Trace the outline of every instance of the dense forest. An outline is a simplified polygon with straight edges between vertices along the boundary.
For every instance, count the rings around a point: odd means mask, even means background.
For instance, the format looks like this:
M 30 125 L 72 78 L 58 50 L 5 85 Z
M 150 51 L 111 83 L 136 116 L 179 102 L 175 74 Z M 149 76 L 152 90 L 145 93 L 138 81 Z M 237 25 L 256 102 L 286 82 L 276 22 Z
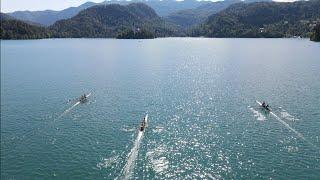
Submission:
M 311 42 L 312 41 L 320 42 L 320 23 L 316 25 L 312 34 L 310 38 Z
M 9 16 L 2 13 L 0 15 L 1 20 L 0 35 L 1 40 L 2 39 L 34 39 L 45 38 L 49 38 L 51 37 L 51 33 L 46 28 L 29 24 L 25 22 L 17 20 Z
M 230 37 L 249 38 L 257 38 L 264 37 L 268 38 L 283 37 L 310 37 L 314 40 L 317 40 L 319 27 L 315 25 L 320 23 L 320 0 L 301 1 L 290 3 L 269 2 L 235 3 L 238 0 L 229 0 L 230 7 L 221 2 L 219 6 L 213 6 L 217 9 L 210 8 L 213 15 L 203 19 L 197 19 L 196 11 L 188 11 L 183 18 L 171 19 L 159 17 L 153 9 L 142 3 L 132 3 L 128 5 L 120 5 L 116 4 L 108 5 L 99 5 L 88 8 L 81 11 L 75 16 L 69 19 L 61 20 L 48 27 L 43 27 L 31 23 L 18 20 L 5 14 L 1 13 L 1 24 L 0 39 L 27 39 L 50 38 L 150 38 L 180 36 Z M 206 17 L 210 13 L 208 9 L 202 11 Z M 208 5 L 206 6 L 201 6 L 197 9 L 204 9 L 212 7 Z M 200 23 L 199 25 L 191 27 L 194 23 Z M 190 20 L 189 17 L 194 16 Z
M 18 11 L 7 14 L 19 20 L 26 21 L 34 22 L 38 24 L 42 24 L 44 26 L 48 26 L 52 25 L 57 21 L 71 18 L 78 14 L 81 11 L 88 8 L 98 5 L 108 5 L 112 4 L 127 5 L 131 3 L 143 3 L 149 6 L 156 11 L 159 16 L 166 16 L 170 14 L 181 10 L 188 9 L 192 9 L 196 8 L 201 5 L 208 4 L 208 1 L 186 0 L 182 1 L 170 0 L 129 0 L 131 1 L 123 0 L 106 0 L 106 1 L 99 3 L 90 2 L 90 1 L 83 4 L 77 7 L 70 7 L 66 9 L 59 11 L 48 10 L 40 11 Z
M 27 22 L 31 22 L 44 26 L 48 26 L 53 24 L 57 21 L 63 19 L 67 19 L 72 17 L 76 15 L 81 11 L 85 9 L 93 6 L 97 4 L 92 2 L 88 2 L 76 7 L 72 7 L 59 11 L 50 10 L 40 11 L 18 11 L 10 13 L 7 14 L 12 17 L 13 17 L 18 20 L 21 20 Z
M 141 3 L 133 3 L 125 6 L 115 4 L 106 6 L 102 5 L 95 6 L 84 10 L 74 17 L 66 20 L 61 20 L 52 25 L 47 28 L 29 24 L 4 14 L 1 14 L 1 39 L 28 39 L 51 38 L 79 38 L 83 37 L 90 38 L 108 38 L 125 37 L 124 34 L 129 29 L 142 29 L 143 31 L 138 33 L 136 37 L 145 38 L 149 38 L 171 36 L 181 36 L 182 34 L 174 25 L 166 22 L 157 15 L 153 9 L 146 5 Z M 142 37 L 142 35 L 146 35 L 146 37 Z M 149 34 L 152 33 L 152 37 Z
M 152 39 L 156 37 L 154 33 L 143 29 L 130 29 L 126 30 L 123 30 L 125 31 L 121 32 L 117 35 L 117 39 Z
M 170 25 L 166 23 L 157 15 L 153 9 L 146 5 L 141 3 L 133 3 L 125 6 L 114 4 L 105 6 L 101 5 L 92 7 L 82 11 L 76 16 L 70 19 L 58 21 L 53 25 L 49 27 L 50 31 L 53 33 L 53 37 L 60 38 L 72 37 L 73 38 L 85 37 L 92 38 L 113 38 L 118 36 L 118 34 L 128 29 L 137 29 L 139 28 L 154 33 L 156 37 L 172 36 L 177 35 L 177 31 L 170 27 Z
M 293 36 L 309 37 L 312 30 L 316 23 L 320 21 L 320 0 L 311 0 L 309 1 L 301 1 L 290 3 L 264 2 L 245 4 L 247 3 L 240 3 L 232 5 L 228 8 L 214 15 L 210 16 L 208 20 L 203 24 L 189 31 L 191 36 L 223 37 L 246 37 L 253 38 L 266 37 L 270 38 L 277 37 L 295 37 Z
M 143 3 L 149 6 L 154 9 L 157 14 L 162 17 L 168 17 L 179 24 L 180 23 L 184 24 L 189 22 L 196 23 L 203 22 L 208 16 L 221 10 L 234 3 L 241 2 L 245 2 L 270 1 L 272 0 L 225 0 L 217 2 L 208 1 L 188 0 L 179 1 L 173 0 L 129 0 L 131 1 L 123 0 L 106 0 L 106 1 L 98 3 L 91 2 L 89 1 L 77 7 L 71 7 L 58 11 L 53 10 L 33 11 L 16 11 L 7 14 L 12 17 L 18 20 L 21 20 L 25 22 L 32 22 L 35 24 L 43 26 L 49 26 L 60 20 L 72 18 L 73 17 L 83 10 L 97 5 L 108 5 L 112 4 L 127 5 L 131 3 Z
M 170 22 L 179 26 L 184 29 L 186 29 L 204 22 L 210 15 L 215 14 L 225 9 L 231 5 L 237 3 L 241 2 L 241 0 L 223 0 L 225 1 L 209 2 L 205 3 L 207 4 L 203 4 L 196 8 L 192 9 L 186 9 L 182 10 L 172 13 L 165 17 L 164 17 L 166 21 Z

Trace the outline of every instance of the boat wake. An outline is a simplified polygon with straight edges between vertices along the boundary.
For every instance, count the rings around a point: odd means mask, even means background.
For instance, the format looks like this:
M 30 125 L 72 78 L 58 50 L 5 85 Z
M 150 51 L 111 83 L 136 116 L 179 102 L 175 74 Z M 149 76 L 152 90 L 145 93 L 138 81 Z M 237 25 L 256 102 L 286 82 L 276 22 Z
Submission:
M 123 179 L 129 179 L 132 175 L 133 171 L 134 173 L 135 162 L 137 158 L 140 146 L 141 141 L 143 137 L 144 132 L 143 131 L 139 131 L 138 135 L 134 143 L 134 145 L 133 147 L 129 153 L 127 157 L 127 162 L 124 167 L 123 172 Z
M 254 117 L 258 118 L 256 119 L 260 121 L 265 121 L 266 119 L 266 117 L 260 112 L 249 106 L 249 109 L 254 113 Z
M 162 173 L 166 171 L 169 167 L 169 161 L 166 157 L 165 155 L 168 151 L 167 146 L 165 145 L 160 145 L 160 146 L 151 151 L 147 152 L 147 156 L 149 160 L 151 163 L 153 170 L 157 173 Z
M 290 114 L 285 110 L 281 108 L 280 107 L 281 111 L 281 117 L 285 119 L 285 120 L 292 121 L 298 121 L 299 119 L 294 116 Z
M 279 117 L 274 113 L 272 112 L 269 113 L 273 116 L 282 124 L 288 129 L 297 135 L 298 137 L 306 142 L 314 148 L 318 150 L 320 150 L 318 147 L 308 140 L 299 132 L 293 128 Z
M 77 102 L 72 106 L 63 112 L 57 119 L 59 119 L 63 116 L 69 112 L 74 108 L 80 104 L 80 101 Z
M 117 164 L 119 161 L 119 155 L 114 156 L 109 158 L 104 158 L 103 157 L 102 162 L 98 163 L 97 166 L 99 169 L 106 168 L 110 168 Z
M 270 111 L 270 114 L 274 117 L 282 124 L 288 129 L 297 135 L 297 137 L 298 137 L 308 143 L 309 145 L 318 150 L 320 150 L 319 147 L 318 147 L 308 140 L 299 132 L 293 128 L 287 123 L 274 113 L 275 112 Z M 282 118 L 283 117 L 287 120 L 291 120 L 295 119 L 294 117 L 285 111 L 282 112 Z M 257 103 L 261 106 L 262 106 L 262 103 L 256 100 Z M 283 112 L 284 112 L 286 113 L 283 114 Z
M 74 108 L 80 104 L 81 103 L 79 99 L 76 103 L 62 113 L 56 120 L 60 119 L 62 117 L 69 112 Z M 90 97 L 91 95 L 91 94 L 90 92 L 87 96 L 86 94 L 86 98 Z

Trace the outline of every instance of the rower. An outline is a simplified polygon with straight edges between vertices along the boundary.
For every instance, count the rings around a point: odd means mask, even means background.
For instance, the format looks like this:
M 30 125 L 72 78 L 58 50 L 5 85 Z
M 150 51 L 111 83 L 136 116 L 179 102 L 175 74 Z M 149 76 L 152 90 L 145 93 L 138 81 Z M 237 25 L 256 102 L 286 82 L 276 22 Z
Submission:
M 263 100 L 262 107 L 266 107 L 266 104 Z
M 87 100 L 87 96 L 84 94 L 83 96 L 82 94 L 79 100 L 82 104 L 83 103 Z
M 143 131 L 145 127 L 144 123 L 143 122 L 140 128 L 140 131 Z
M 143 120 L 143 122 L 141 124 L 140 131 L 143 131 L 145 127 L 145 120 Z

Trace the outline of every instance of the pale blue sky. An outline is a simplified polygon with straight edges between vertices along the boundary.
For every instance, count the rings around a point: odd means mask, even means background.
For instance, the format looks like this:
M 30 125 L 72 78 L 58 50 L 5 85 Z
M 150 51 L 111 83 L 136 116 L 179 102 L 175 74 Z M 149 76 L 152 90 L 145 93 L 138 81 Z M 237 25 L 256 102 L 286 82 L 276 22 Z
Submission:
M 0 0 L 1 4 L 1 12 L 11 12 L 19 10 L 28 10 L 32 11 L 39 10 L 48 10 L 46 9 L 55 10 L 60 10 L 73 6 L 78 6 L 88 1 L 97 2 L 101 2 L 104 0 Z M 280 1 L 293 1 L 291 0 L 277 0 Z M 218 0 L 214 0 L 212 1 L 216 1 Z
M 101 2 L 104 0 L 0 0 L 1 2 L 1 12 L 10 12 L 20 10 L 32 10 L 30 11 L 39 10 L 44 10 L 48 9 L 55 10 L 60 10 L 73 6 L 78 6 L 88 1 L 97 2 Z

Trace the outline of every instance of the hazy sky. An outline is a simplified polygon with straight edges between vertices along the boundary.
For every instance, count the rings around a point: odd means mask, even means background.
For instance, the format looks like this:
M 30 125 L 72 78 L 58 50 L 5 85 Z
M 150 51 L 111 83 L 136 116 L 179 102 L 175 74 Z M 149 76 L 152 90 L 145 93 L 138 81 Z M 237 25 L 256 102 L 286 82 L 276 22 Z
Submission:
M 78 6 L 88 1 L 97 2 L 101 2 L 104 0 L 0 0 L 1 4 L 1 12 L 11 12 L 19 10 L 32 10 L 30 11 L 39 10 L 45 10 L 49 9 L 54 10 L 60 10 L 73 6 Z M 280 1 L 293 1 L 291 0 L 277 0 Z M 214 0 L 212 1 L 216 1 L 218 0 Z
M 55 10 L 60 10 L 73 6 L 78 6 L 88 1 L 95 2 L 101 2 L 104 0 L 0 0 L 1 2 L 1 12 L 10 12 L 20 10 L 32 10 L 30 11 L 39 10 L 44 10 L 48 9 Z

